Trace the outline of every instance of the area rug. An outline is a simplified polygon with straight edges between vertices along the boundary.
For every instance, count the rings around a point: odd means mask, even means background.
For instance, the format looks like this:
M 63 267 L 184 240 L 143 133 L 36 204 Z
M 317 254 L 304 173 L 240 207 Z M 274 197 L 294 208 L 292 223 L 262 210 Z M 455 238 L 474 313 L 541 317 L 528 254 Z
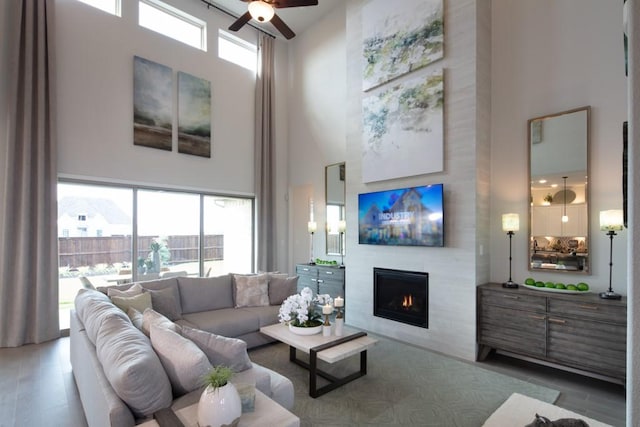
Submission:
M 611 426 L 568 410 L 553 405 L 518 393 L 513 393 L 486 421 L 482 426 L 484 427 L 525 426 L 532 422 L 537 414 L 545 417 L 552 421 L 564 418 L 580 419 L 584 421 L 591 427 L 611 427 Z
M 281 343 L 261 347 L 250 351 L 250 358 L 257 363 L 283 374 L 293 382 L 295 390 L 295 405 L 292 411 L 301 419 L 301 426 L 442 426 L 479 427 L 504 402 L 515 392 L 551 403 L 557 399 L 560 392 L 491 371 L 470 363 L 388 339 L 376 336 L 378 344 L 368 352 L 368 374 L 340 388 L 314 399 L 308 395 L 308 371 L 288 360 L 289 347 Z M 359 369 L 359 357 L 355 356 L 334 366 L 321 364 L 320 368 L 339 376 Z M 306 356 L 299 353 L 299 358 L 304 360 Z

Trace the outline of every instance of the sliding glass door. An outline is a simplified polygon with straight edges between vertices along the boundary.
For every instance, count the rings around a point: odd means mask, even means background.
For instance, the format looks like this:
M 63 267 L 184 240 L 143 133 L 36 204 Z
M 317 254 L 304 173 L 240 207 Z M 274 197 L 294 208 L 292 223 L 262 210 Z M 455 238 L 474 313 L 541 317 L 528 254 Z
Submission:
M 212 276 L 231 272 L 248 273 L 253 271 L 254 259 L 254 198 L 225 196 L 194 192 L 144 187 L 61 181 L 58 186 L 59 291 L 60 329 L 68 329 L 69 313 L 78 290 L 84 286 L 100 286 L 133 281 L 150 280 L 168 275 Z

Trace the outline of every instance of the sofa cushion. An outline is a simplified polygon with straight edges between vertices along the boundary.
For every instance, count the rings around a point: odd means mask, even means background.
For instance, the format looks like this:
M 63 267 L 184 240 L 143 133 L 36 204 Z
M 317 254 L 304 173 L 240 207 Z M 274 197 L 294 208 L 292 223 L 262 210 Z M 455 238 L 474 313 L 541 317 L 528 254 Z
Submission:
M 115 287 L 107 287 L 106 289 L 108 297 L 119 296 L 125 296 L 125 297 L 138 295 L 142 293 L 143 289 L 141 285 L 136 282 L 126 289 L 122 289 Z
M 144 294 L 150 294 L 153 309 L 162 314 L 171 320 L 177 320 L 181 318 L 179 295 L 177 295 L 177 288 L 168 288 L 157 290 L 145 289 Z
M 268 287 L 269 305 L 281 305 L 286 298 L 297 293 L 298 276 L 290 277 L 283 277 L 271 276 L 268 283 Z
M 180 332 L 181 327 L 173 322 L 169 319 L 156 311 L 152 309 L 146 309 L 143 314 L 142 325 L 140 329 L 146 336 L 150 336 L 150 332 L 152 325 L 154 325 L 165 328 L 165 329 L 169 329 L 175 332 Z
M 231 275 L 227 274 L 222 276 L 202 278 L 181 277 L 177 278 L 180 295 L 182 308 L 182 313 L 185 314 L 233 307 L 232 286 Z
M 151 341 L 152 345 L 159 357 L 169 378 L 175 394 L 179 396 L 194 390 L 202 386 L 205 375 L 210 371 L 212 367 L 206 355 L 200 350 L 196 344 L 173 331 L 156 325 L 151 325 Z
M 111 317 L 118 317 L 130 323 L 130 321 L 126 313 L 114 305 L 105 294 L 95 290 L 81 289 L 76 296 L 75 301 L 76 311 L 86 330 L 89 340 L 95 345 L 98 332 L 104 320 Z
M 111 297 L 111 301 L 119 308 L 126 313 L 130 307 L 135 309 L 140 312 L 144 312 L 148 308 L 152 308 L 152 298 L 150 294 L 146 293 L 141 293 L 141 294 L 130 296 L 119 296 L 115 295 Z
M 264 306 L 269 305 L 268 289 L 269 275 L 265 273 L 266 274 L 248 275 L 234 275 L 233 281 L 235 301 L 235 307 L 245 307 Z
M 252 312 L 253 309 L 242 309 L 228 308 L 204 312 L 194 313 L 183 315 L 183 319 L 194 325 L 198 329 L 203 330 L 227 337 L 236 337 L 253 332 L 259 331 L 260 325 L 260 317 Z
M 171 384 L 159 359 L 147 338 L 127 320 L 115 316 L 104 319 L 96 340 L 96 351 L 106 377 L 116 393 L 131 409 L 137 418 L 148 417 L 160 409 L 169 407 L 172 401 Z
M 182 335 L 189 339 L 199 347 L 206 355 L 210 363 L 215 366 L 222 365 L 229 367 L 235 372 L 240 372 L 245 370 L 251 368 L 252 364 L 247 353 L 247 343 L 239 339 L 225 337 L 197 329 L 186 327 L 182 327 Z

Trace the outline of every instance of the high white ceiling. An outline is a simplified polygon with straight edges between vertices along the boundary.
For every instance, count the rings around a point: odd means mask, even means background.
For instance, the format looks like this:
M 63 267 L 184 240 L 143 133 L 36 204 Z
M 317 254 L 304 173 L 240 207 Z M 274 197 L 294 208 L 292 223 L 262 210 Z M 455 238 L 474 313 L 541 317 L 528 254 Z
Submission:
M 311 6 L 287 8 L 276 9 L 276 14 L 298 35 L 303 33 L 308 27 L 331 11 L 334 7 L 344 0 L 318 0 L 318 6 Z M 207 0 L 208 2 L 216 5 L 222 8 L 238 17 L 244 14 L 247 10 L 247 2 L 240 0 Z M 270 23 L 262 24 L 254 20 L 250 20 L 250 24 L 254 25 L 275 36 L 280 40 L 287 41 Z M 235 20 L 229 17 L 229 26 Z M 200 2 L 202 0 L 195 0 Z

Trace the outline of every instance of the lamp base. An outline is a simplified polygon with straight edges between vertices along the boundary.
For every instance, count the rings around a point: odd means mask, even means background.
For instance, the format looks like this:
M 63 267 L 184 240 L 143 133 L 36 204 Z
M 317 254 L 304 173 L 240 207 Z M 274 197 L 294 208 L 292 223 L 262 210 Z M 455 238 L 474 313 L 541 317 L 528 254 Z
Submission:
M 600 298 L 605 299 L 619 300 L 621 299 L 621 295 L 616 293 L 612 291 L 605 291 L 607 292 L 602 292 L 599 294 Z
M 519 286 L 518 284 L 512 281 L 508 281 L 506 282 L 505 282 L 501 285 L 505 288 L 518 288 Z

